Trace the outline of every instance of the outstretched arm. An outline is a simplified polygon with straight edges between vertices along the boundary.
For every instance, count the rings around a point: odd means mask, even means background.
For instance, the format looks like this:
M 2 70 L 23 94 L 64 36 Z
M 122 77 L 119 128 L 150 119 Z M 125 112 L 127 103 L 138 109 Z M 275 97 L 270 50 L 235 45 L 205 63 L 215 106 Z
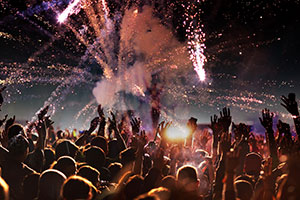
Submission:
M 277 147 L 272 126 L 273 126 L 273 118 L 274 114 L 269 111 L 268 109 L 264 109 L 263 111 L 262 109 L 262 118 L 259 118 L 260 121 L 263 127 L 265 128 L 266 132 L 266 137 L 270 152 L 273 162 L 273 166 L 274 168 L 278 165 L 279 161 L 277 155 Z
M 288 98 L 283 95 L 281 98 L 282 102 L 284 102 L 280 104 L 292 115 L 294 121 L 295 127 L 298 137 L 300 136 L 300 119 L 298 107 L 296 100 L 296 95 L 293 93 L 289 93 Z
M 118 129 L 115 115 L 112 111 L 111 114 L 112 118 L 108 118 L 110 123 L 110 125 L 111 127 L 113 131 L 114 129 L 114 133 L 118 143 L 120 147 L 120 151 L 122 151 L 127 148 L 126 143 L 121 135 L 120 131 Z
M 103 136 L 104 138 L 105 134 L 105 130 L 106 120 L 104 114 L 103 107 L 102 109 L 101 105 L 98 105 L 98 110 L 97 108 L 99 119 L 100 117 L 100 122 L 97 134 L 99 136 Z

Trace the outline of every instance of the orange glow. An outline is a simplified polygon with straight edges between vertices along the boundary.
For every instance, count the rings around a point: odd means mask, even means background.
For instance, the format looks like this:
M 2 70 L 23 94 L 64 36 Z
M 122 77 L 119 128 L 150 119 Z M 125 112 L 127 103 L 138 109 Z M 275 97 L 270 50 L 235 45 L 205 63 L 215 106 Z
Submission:
M 189 132 L 190 132 L 188 128 L 184 126 L 180 126 L 174 127 L 176 126 L 171 126 L 167 131 L 167 133 L 166 134 L 168 139 L 173 141 L 184 140 L 189 136 Z

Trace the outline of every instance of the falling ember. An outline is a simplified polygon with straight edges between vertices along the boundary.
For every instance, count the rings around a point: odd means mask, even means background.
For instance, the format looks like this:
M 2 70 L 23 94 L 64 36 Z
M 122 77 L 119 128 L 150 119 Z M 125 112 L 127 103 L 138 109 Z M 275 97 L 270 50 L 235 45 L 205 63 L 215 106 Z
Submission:
M 63 23 L 68 17 L 69 16 L 76 12 L 76 7 L 80 1 L 81 0 L 75 0 L 69 5 L 68 6 L 60 15 L 59 13 L 59 17 L 58 15 L 57 19 L 59 23 Z

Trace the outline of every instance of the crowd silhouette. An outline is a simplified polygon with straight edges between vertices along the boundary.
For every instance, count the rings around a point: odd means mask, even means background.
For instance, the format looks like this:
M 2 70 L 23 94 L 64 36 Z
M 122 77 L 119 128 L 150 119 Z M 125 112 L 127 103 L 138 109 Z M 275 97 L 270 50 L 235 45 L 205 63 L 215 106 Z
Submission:
M 293 200 L 300 199 L 300 184 L 296 184 L 300 177 L 300 153 L 299 148 L 300 118 L 295 94 L 291 93 L 286 97 L 282 95 L 281 104 L 294 120 L 295 134 L 293 134 L 289 124 L 278 120 L 277 129 L 273 129 L 274 114 L 268 109 L 262 110 L 260 121 L 265 130 L 265 135 L 261 135 L 251 132 L 251 127 L 243 123 L 236 124 L 232 122 L 232 117 L 229 108 L 224 108 L 219 115 L 212 116 L 209 129 L 199 129 L 197 125 L 197 119 L 192 118 L 186 123 L 190 134 L 183 140 L 170 140 L 166 134 L 172 122 L 159 122 L 159 107 L 151 109 L 154 124 L 151 133 L 145 131 L 139 118 L 133 115 L 122 115 L 110 112 L 110 116 L 105 116 L 102 106 L 98 106 L 98 116 L 91 121 L 90 128 L 79 133 L 72 131 L 54 129 L 53 122 L 48 114 L 49 105 L 40 111 L 36 121 L 23 125 L 16 123 L 16 117 L 5 116 L 0 122 L 1 132 L 0 159 L 1 174 L 0 181 L 0 200 L 77 200 L 81 199 L 130 200 L 191 200 L 198 199 L 253 200 L 264 199 L 262 200 L 284 199 Z M 1 94 L 5 88 L 0 89 L 0 109 L 4 100 Z

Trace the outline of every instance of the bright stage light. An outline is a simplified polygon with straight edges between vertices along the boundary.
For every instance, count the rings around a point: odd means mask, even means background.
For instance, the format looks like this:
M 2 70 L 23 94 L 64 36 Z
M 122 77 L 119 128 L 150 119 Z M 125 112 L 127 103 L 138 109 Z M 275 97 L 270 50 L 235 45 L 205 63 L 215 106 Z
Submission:
M 187 128 L 189 127 L 181 126 L 172 126 L 167 130 L 166 135 L 169 140 L 175 141 L 184 140 L 189 136 L 190 132 L 191 131 Z

